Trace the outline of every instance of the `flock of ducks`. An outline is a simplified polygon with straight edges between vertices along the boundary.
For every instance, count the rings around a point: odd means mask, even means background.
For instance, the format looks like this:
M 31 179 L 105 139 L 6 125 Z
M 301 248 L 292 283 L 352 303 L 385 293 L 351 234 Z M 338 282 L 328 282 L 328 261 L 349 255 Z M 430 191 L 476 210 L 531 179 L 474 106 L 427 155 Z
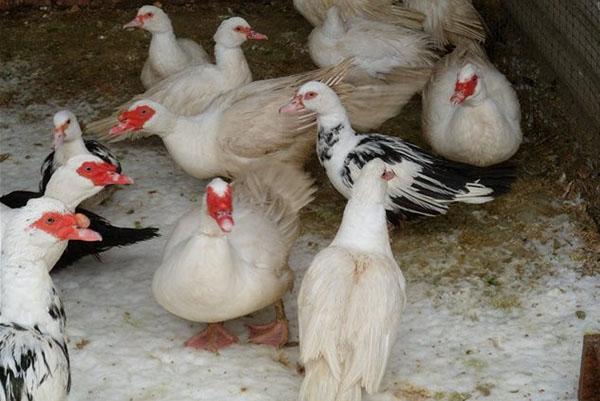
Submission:
M 506 78 L 489 62 L 481 46 L 485 38 L 483 23 L 469 0 L 405 0 L 400 6 L 389 0 L 294 0 L 294 6 L 315 28 L 308 38 L 310 55 L 320 69 L 300 74 L 254 82 L 241 46 L 248 40 L 267 40 L 239 16 L 223 20 L 215 34 L 214 64 L 204 49 L 192 40 L 176 38 L 169 17 L 159 7 L 143 6 L 125 28 L 142 28 L 153 34 L 148 56 L 140 76 L 146 91 L 120 106 L 113 115 L 87 125 L 87 130 L 111 141 L 158 135 L 177 166 L 198 179 L 211 179 L 197 204 L 179 219 L 167 242 L 151 287 L 156 301 L 174 315 L 209 325 L 185 343 L 186 347 L 215 351 L 239 341 L 222 323 L 274 305 L 276 319 L 272 323 L 249 326 L 251 343 L 282 347 L 288 340 L 288 325 L 282 299 L 294 282 L 287 260 L 299 232 L 299 211 L 313 199 L 316 188 L 302 167 L 314 150 L 332 185 L 348 200 L 339 230 L 330 245 L 318 253 L 303 278 L 298 299 L 300 359 L 306 370 L 299 398 L 303 401 L 359 401 L 363 390 L 371 394 L 379 390 L 406 301 L 404 277 L 391 252 L 389 225 L 408 218 L 443 215 L 454 202 L 482 204 L 509 190 L 514 177 L 513 168 L 503 163 L 516 153 L 522 140 L 518 99 Z M 16 191 L 2 197 L 2 251 L 0 333 L 0 401 L 64 401 L 70 389 L 70 366 L 65 334 L 65 312 L 49 273 L 55 266 L 66 266 L 85 256 L 157 237 L 156 228 L 122 228 L 87 210 L 110 195 L 111 187 L 133 183 L 109 149 L 97 141 L 85 140 L 75 114 L 63 110 L 54 116 L 54 150 L 43 163 L 39 191 Z M 423 95 L 423 134 L 434 154 L 399 138 L 369 132 L 397 114 L 416 92 Z

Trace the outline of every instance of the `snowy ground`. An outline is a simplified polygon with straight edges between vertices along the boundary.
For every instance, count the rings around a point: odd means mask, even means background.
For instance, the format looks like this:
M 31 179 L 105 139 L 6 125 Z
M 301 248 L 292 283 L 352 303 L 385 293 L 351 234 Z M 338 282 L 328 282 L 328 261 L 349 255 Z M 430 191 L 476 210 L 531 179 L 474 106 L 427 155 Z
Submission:
M 382 387 L 382 393 L 366 399 L 413 401 L 513 400 L 560 401 L 575 400 L 583 333 L 600 330 L 600 276 L 585 269 L 587 246 L 569 208 L 577 206 L 579 200 L 543 199 L 528 209 L 506 211 L 510 203 L 500 200 L 497 206 L 461 208 L 453 214 L 471 223 L 444 228 L 437 232 L 420 232 L 415 226 L 394 236 L 396 256 L 408 280 L 408 304 L 402 319 L 401 333 Z M 150 283 L 172 224 L 200 194 L 204 184 L 185 175 L 171 162 L 163 147 L 147 142 L 115 144 L 126 173 L 136 179 L 136 185 L 119 190 L 108 204 L 93 210 L 119 225 L 159 226 L 164 237 L 136 246 L 105 253 L 102 262 L 89 259 L 53 275 L 67 310 L 73 380 L 70 400 L 145 401 L 151 400 L 294 401 L 302 378 L 297 363 L 298 349 L 295 345 L 279 351 L 246 343 L 244 323 L 265 322 L 273 317 L 271 309 L 227 324 L 243 342 L 216 355 L 185 349 L 181 343 L 202 327 L 169 315 L 152 298 Z M 1 193 L 37 187 L 39 167 L 51 144 L 51 114 L 66 105 L 87 121 L 103 103 L 90 104 L 82 94 L 64 105 L 53 102 L 27 104 L 18 96 L 13 98 L 14 105 L 0 107 Z M 334 229 L 304 233 L 294 248 L 290 263 L 296 274 L 296 290 L 285 299 L 293 340 L 297 340 L 296 295 L 301 279 L 313 256 L 330 241 Z M 18 93 L 34 79 L 27 65 L 15 61 L 4 64 L 0 90 Z M 505 242 L 474 245 L 466 236 L 493 231 L 508 238 Z M 531 195 L 521 186 L 513 197 Z M 321 183 L 322 192 L 332 189 Z

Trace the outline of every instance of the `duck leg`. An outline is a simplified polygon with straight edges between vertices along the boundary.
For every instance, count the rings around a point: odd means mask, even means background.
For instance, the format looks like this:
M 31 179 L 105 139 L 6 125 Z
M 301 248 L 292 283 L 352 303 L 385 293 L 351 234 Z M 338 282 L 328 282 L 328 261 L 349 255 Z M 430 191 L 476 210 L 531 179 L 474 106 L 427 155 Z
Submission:
M 280 348 L 286 344 L 288 339 L 288 321 L 285 312 L 282 298 L 274 304 L 276 314 L 276 318 L 274 322 L 262 325 L 247 325 L 250 334 L 249 341 L 255 344 L 260 344 L 269 345 L 278 348 Z
M 193 336 L 185 342 L 185 346 L 197 349 L 203 349 L 212 352 L 218 352 L 218 350 L 229 346 L 238 342 L 237 336 L 227 331 L 224 327 L 222 322 L 217 323 L 209 323 L 206 329 Z

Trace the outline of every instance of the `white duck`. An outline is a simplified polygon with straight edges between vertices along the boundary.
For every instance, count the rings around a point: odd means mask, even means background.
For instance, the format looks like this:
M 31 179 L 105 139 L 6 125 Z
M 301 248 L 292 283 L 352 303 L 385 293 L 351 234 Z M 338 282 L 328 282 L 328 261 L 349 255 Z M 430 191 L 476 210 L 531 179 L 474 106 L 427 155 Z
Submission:
M 336 6 L 341 10 L 343 18 L 347 18 L 355 16 L 368 17 L 378 21 L 392 21 L 396 23 L 400 23 L 410 29 L 422 29 L 422 23 L 426 17 L 421 13 L 408 8 L 395 5 L 393 0 L 294 0 L 293 3 L 295 8 L 315 27 L 322 25 L 326 17 L 327 12 L 332 6 Z
M 187 341 L 186 346 L 214 351 L 238 341 L 237 337 L 224 329 L 222 322 L 240 317 L 276 303 L 277 320 L 271 324 L 250 327 L 252 342 L 280 346 L 286 343 L 288 331 L 281 298 L 292 285 L 293 275 L 287 264 L 290 249 L 297 235 L 299 210 L 311 201 L 314 189 L 306 175 L 291 167 L 271 162 L 252 168 L 230 185 L 218 178 L 210 182 L 200 204 L 181 217 L 165 247 L 162 263 L 154 275 L 153 292 L 156 299 L 165 309 L 178 316 L 191 321 L 209 323 L 207 328 Z
M 473 5 L 471 0 L 402 0 L 405 7 L 423 14 L 425 18 L 423 22 L 423 29 L 432 36 L 436 44 L 441 47 L 445 46 L 449 43 L 454 45 L 465 44 L 472 41 L 479 42 L 485 41 L 486 36 L 484 24 L 481 17 Z M 399 8 L 400 13 L 406 10 L 403 8 Z M 398 23 L 403 24 L 403 18 Z
M 384 86 L 378 86 L 374 89 L 369 85 L 354 86 L 340 83 L 350 63 L 346 62 L 337 66 L 287 77 L 254 82 L 226 93 L 219 97 L 200 115 L 192 117 L 178 116 L 156 103 L 148 100 L 141 100 L 135 103 L 119 116 L 119 123 L 110 130 L 109 141 L 138 137 L 142 135 L 157 135 L 161 138 L 174 161 L 188 174 L 201 179 L 217 176 L 234 176 L 258 159 L 274 160 L 301 166 L 310 154 L 314 145 L 314 127 L 316 123 L 316 115 L 304 112 L 293 116 L 279 114 L 279 109 L 300 84 L 313 80 L 322 80 L 340 90 L 350 117 L 357 127 L 377 127 L 391 116 L 384 111 L 396 106 L 397 95 Z M 372 105 L 381 105 L 382 111 L 372 109 Z
M 122 168 L 119 160 L 108 148 L 97 141 L 93 140 L 84 140 L 82 137 L 83 134 L 76 116 L 70 110 L 63 110 L 56 113 L 53 118 L 54 127 L 53 134 L 54 139 L 53 144 L 54 149 L 45 159 L 41 167 L 42 179 L 39 186 L 40 192 L 45 192 L 47 184 L 55 170 L 66 163 L 71 158 L 78 155 L 94 155 L 106 162 L 115 165 L 117 173 L 121 173 Z M 91 207 L 95 206 L 112 195 L 112 191 L 108 189 L 88 199 L 84 203 L 84 207 Z
M 510 83 L 485 57 L 482 51 L 473 51 L 457 48 L 454 52 L 444 58 L 435 69 L 433 76 L 423 91 L 423 135 L 436 153 L 448 159 L 478 166 L 487 166 L 506 161 L 516 153 L 522 141 L 522 132 L 520 126 L 520 105 L 515 92 Z
M 149 55 L 142 70 L 141 77 L 142 84 L 148 89 L 167 77 L 182 71 L 190 66 L 204 64 L 209 62 L 209 57 L 205 50 L 197 43 L 190 39 L 184 38 L 176 38 L 168 15 L 160 8 L 146 4 L 139 9 L 135 18 L 124 26 L 124 28 L 141 28 L 151 33 L 152 37 L 149 49 Z
M 248 40 L 266 40 L 267 36 L 254 31 L 244 19 L 239 17 L 232 17 L 222 22 L 214 36 L 216 64 L 205 64 L 188 68 L 163 80 L 145 92 L 136 96 L 118 109 L 127 108 L 138 99 L 149 99 L 161 104 L 169 110 L 180 115 L 192 116 L 201 113 L 216 97 L 230 90 L 251 82 L 253 77 L 241 47 Z M 117 114 L 89 124 L 88 129 L 92 132 L 99 134 L 105 134 L 115 121 Z
M 377 22 L 359 17 L 348 17 L 345 21 L 338 7 L 333 5 L 328 11 L 323 25 L 315 28 L 309 36 L 309 50 L 314 63 L 321 67 L 334 65 L 346 59 L 352 58 L 355 66 L 348 74 L 346 82 L 357 85 L 370 84 L 373 91 L 381 91 L 383 87 L 389 93 L 395 94 L 396 98 L 386 110 L 383 104 L 373 104 L 371 108 L 379 113 L 384 113 L 392 117 L 399 113 L 412 96 L 421 90 L 430 77 L 434 61 L 437 57 L 432 50 L 432 42 L 428 34 L 385 23 Z
M 432 43 L 429 35 L 422 32 L 415 31 L 389 24 L 382 23 L 358 17 L 349 17 L 345 21 L 338 6 L 333 6 L 327 11 L 326 18 L 322 25 L 315 27 L 309 37 L 308 42 L 310 54 L 314 62 L 321 67 L 325 67 L 337 64 L 348 58 L 354 58 L 354 64 L 374 78 L 382 78 L 396 67 L 431 67 L 437 57 L 431 47 Z
M 56 200 L 43 198 L 32 200 L 12 217 L 3 236 L 0 278 L 0 400 L 61 401 L 65 400 L 71 385 L 69 358 L 65 332 L 65 314 L 61 301 L 48 272 L 48 267 L 44 261 L 50 249 L 68 240 L 97 241 L 101 239 L 99 234 L 86 228 L 90 221 L 83 215 L 70 213 L 62 203 Z
M 388 182 L 395 176 L 380 159 L 374 159 L 365 165 L 358 176 L 343 215 L 342 223 L 336 236 L 329 246 L 317 254 L 303 279 L 298 297 L 300 360 L 305 365 L 306 373 L 300 392 L 299 401 L 361 401 L 361 386 L 370 394 L 377 392 L 385 372 L 387 363 L 398 334 L 400 318 L 406 302 L 404 277 L 392 254 L 389 242 L 385 208 Z
M 62 202 L 73 213 L 79 204 L 84 200 L 98 193 L 107 185 L 124 185 L 134 183 L 130 178 L 122 174 L 117 173 L 114 165 L 107 163 L 95 156 L 90 154 L 75 156 L 68 160 L 66 164 L 57 169 L 50 179 L 42 198 L 50 198 Z M 113 227 L 106 220 L 94 214 L 94 228 L 101 229 L 111 240 L 110 244 L 99 244 L 103 249 L 93 249 L 94 253 L 103 251 L 113 246 L 128 245 L 134 237 L 135 242 L 151 238 L 157 235 L 154 229 L 143 229 L 127 231 L 126 235 L 131 238 L 121 238 L 123 234 L 118 227 Z M 2 198 L 3 202 L 14 208 L 20 207 L 28 200 L 42 195 L 38 193 L 17 191 Z M 46 254 L 45 261 L 50 270 L 54 267 L 67 247 L 67 241 L 57 242 Z M 7 229 L 7 222 L 2 220 L 2 233 Z M 117 230 L 118 235 L 111 234 L 112 230 Z
M 450 43 L 456 45 L 470 41 L 483 42 L 486 36 L 484 25 L 480 16 L 472 4 L 472 0 L 404 0 L 400 5 L 394 0 L 294 0 L 294 7 L 315 27 L 322 25 L 328 10 L 331 6 L 338 6 L 344 19 L 356 16 L 365 17 L 379 23 L 389 23 L 415 30 L 423 30 L 432 36 L 435 43 L 438 47 L 443 47 Z
M 333 186 L 345 197 L 350 198 L 353 186 L 360 171 L 368 161 L 379 158 L 397 175 L 389 183 L 386 204 L 390 220 L 419 216 L 433 216 L 446 213 L 450 204 L 456 202 L 471 203 L 475 204 L 489 202 L 499 195 L 508 191 L 514 178 L 511 167 L 500 167 L 484 169 L 450 161 L 437 157 L 397 137 L 375 134 L 357 134 L 351 125 L 344 107 L 335 92 L 325 85 L 318 82 L 309 82 L 300 87 L 296 95 L 287 105 L 282 108 L 282 112 L 293 113 L 307 109 L 318 113 L 318 126 L 317 155 Z

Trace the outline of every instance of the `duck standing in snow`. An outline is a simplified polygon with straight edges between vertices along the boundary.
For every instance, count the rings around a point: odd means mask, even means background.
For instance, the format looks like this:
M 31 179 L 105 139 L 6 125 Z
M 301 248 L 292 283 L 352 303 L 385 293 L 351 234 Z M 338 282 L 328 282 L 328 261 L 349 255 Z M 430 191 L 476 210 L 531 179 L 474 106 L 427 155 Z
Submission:
M 0 399 L 8 401 L 65 401 L 71 385 L 69 357 L 65 332 L 65 314 L 61 301 L 48 272 L 49 268 L 45 261 L 48 252 L 59 243 L 68 241 L 100 241 L 102 236 L 87 228 L 90 222 L 85 215 L 71 213 L 60 201 L 46 198 L 33 199 L 11 217 L 2 239 L 2 252 L 0 274 Z
M 387 200 L 388 184 L 396 174 L 380 159 L 374 159 L 365 164 L 357 176 L 337 234 L 329 246 L 317 254 L 303 279 L 298 297 L 300 360 L 305 366 L 306 374 L 300 390 L 299 401 L 361 401 L 362 387 L 370 394 L 377 392 L 385 372 L 388 360 L 398 333 L 400 318 L 406 301 L 404 277 L 393 256 L 389 242 L 385 207 Z
M 54 127 L 53 132 L 53 146 L 54 150 L 45 158 L 41 168 L 42 178 L 39 188 L 40 193 L 44 193 L 49 180 L 54 172 L 61 166 L 65 165 L 68 160 L 77 155 L 93 155 L 98 157 L 102 160 L 116 166 L 116 172 L 120 174 L 122 170 L 121 164 L 118 159 L 108 148 L 97 141 L 93 140 L 84 140 L 82 137 L 83 134 L 76 116 L 70 110 L 63 110 L 56 113 L 53 118 Z M 99 204 L 110 197 L 113 191 L 108 190 L 108 188 L 87 199 L 82 206 L 90 208 Z
M 46 255 L 46 263 L 50 268 L 66 266 L 87 255 L 96 255 L 113 247 L 119 247 L 150 239 L 157 236 L 157 229 L 152 227 L 139 229 L 115 227 L 102 217 L 78 207 L 82 201 L 98 193 L 107 185 L 124 185 L 134 183 L 130 178 L 117 172 L 117 167 L 91 154 L 81 154 L 73 157 L 55 171 L 46 185 L 45 192 L 15 191 L 0 198 L 0 202 L 13 210 L 9 213 L 15 213 L 17 209 L 24 207 L 30 199 L 43 197 L 59 200 L 65 204 L 71 212 L 85 213 L 90 219 L 92 229 L 101 233 L 103 241 L 91 243 L 73 242 L 61 242 L 55 245 Z M 6 224 L 3 217 L 2 230 L 6 230 Z M 7 212 L 3 208 L 3 215 Z
M 522 141 L 522 132 L 520 126 L 520 105 L 515 92 L 510 83 L 487 59 L 479 46 L 473 45 L 467 47 L 458 47 L 435 67 L 435 71 L 423 92 L 423 135 L 436 153 L 448 159 L 483 167 L 504 162 L 516 153 Z
M 154 275 L 153 290 L 156 301 L 170 312 L 187 320 L 208 323 L 208 327 L 187 341 L 186 346 L 214 351 L 237 342 L 237 337 L 226 330 L 221 322 L 241 317 L 275 303 L 277 319 L 271 324 L 250 326 L 250 342 L 280 347 L 287 342 L 288 334 L 287 320 L 284 313 L 282 297 L 292 287 L 293 275 L 287 263 L 290 250 L 299 229 L 298 211 L 311 201 L 314 188 L 307 176 L 294 168 L 276 163 L 262 164 L 251 168 L 230 184 L 217 177 L 209 183 L 201 203 L 180 218 L 164 250 L 162 263 Z
M 512 168 L 500 167 L 484 169 L 441 159 L 399 138 L 377 134 L 358 134 L 352 129 L 343 105 L 334 91 L 319 82 L 309 82 L 300 87 L 293 99 L 286 105 L 281 108 L 281 112 L 288 113 L 298 112 L 306 109 L 317 113 L 318 119 L 317 155 L 333 186 L 346 198 L 350 198 L 352 187 L 358 176 L 359 172 L 368 161 L 378 158 L 384 161 L 387 167 L 395 173 L 395 177 L 389 182 L 386 206 L 390 220 L 419 216 L 433 216 L 446 213 L 450 204 L 455 202 L 472 203 L 484 203 L 509 190 L 513 177 Z
M 148 89 L 167 77 L 177 73 L 191 66 L 204 64 L 209 62 L 209 57 L 205 50 L 197 43 L 190 39 L 184 38 L 176 38 L 169 17 L 161 8 L 149 5 L 145 5 L 139 9 L 135 18 L 122 28 L 138 28 L 146 30 L 152 34 L 148 57 L 141 72 L 141 80 L 144 87 Z
M 245 19 L 238 17 L 232 17 L 222 22 L 214 36 L 216 64 L 208 63 L 190 67 L 163 80 L 149 89 L 118 108 L 118 110 L 126 109 L 134 102 L 141 99 L 149 99 L 161 104 L 169 110 L 179 115 L 192 116 L 200 113 L 219 95 L 252 81 L 252 75 L 241 46 L 248 40 L 266 40 L 267 36 L 253 30 Z M 91 132 L 101 135 L 106 134 L 117 118 L 118 112 L 111 116 L 89 124 L 88 128 Z

